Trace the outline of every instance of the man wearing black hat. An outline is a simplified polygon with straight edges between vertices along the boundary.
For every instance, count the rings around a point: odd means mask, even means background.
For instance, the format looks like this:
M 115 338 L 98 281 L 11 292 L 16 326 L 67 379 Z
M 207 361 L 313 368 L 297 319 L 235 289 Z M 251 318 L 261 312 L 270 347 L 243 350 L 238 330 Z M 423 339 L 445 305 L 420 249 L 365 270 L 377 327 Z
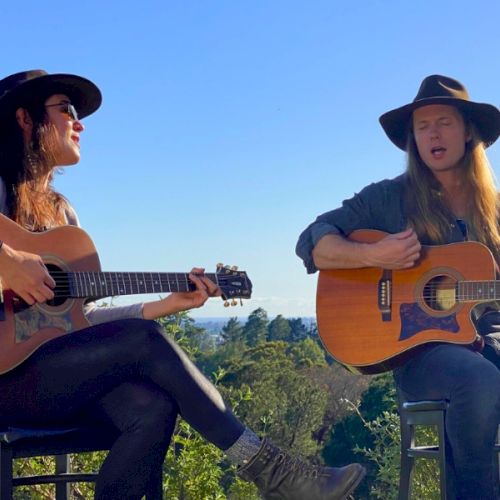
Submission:
M 439 75 L 433 75 L 424 79 L 413 102 L 384 114 L 379 118 L 383 129 L 394 144 L 407 153 L 407 171 L 398 177 L 369 185 L 339 208 L 319 216 L 300 236 L 296 250 L 310 274 L 318 270 L 374 268 L 401 270 L 418 265 L 423 245 L 438 245 L 469 240 L 482 242 L 491 250 L 496 262 L 500 262 L 499 198 L 484 150 L 496 141 L 500 133 L 500 112 L 495 106 L 471 101 L 464 86 L 454 79 Z M 498 304 L 492 302 L 475 307 L 476 328 L 482 340 L 473 346 L 486 344 L 481 354 L 474 347 L 439 342 L 427 343 L 393 371 L 400 396 L 409 400 L 449 400 L 446 425 L 451 452 L 447 463 L 449 499 L 498 499 L 497 471 L 493 459 L 493 448 L 500 417 L 500 333 L 500 316 Z M 352 232 L 361 229 L 376 229 L 389 234 L 371 243 L 355 241 L 348 238 Z M 399 316 L 395 306 L 393 316 Z

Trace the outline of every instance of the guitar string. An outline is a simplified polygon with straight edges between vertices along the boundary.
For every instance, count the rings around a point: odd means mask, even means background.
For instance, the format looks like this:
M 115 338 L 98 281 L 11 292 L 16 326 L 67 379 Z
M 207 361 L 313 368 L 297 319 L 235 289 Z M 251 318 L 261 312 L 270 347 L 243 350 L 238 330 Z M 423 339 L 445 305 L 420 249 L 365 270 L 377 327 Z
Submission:
M 194 290 L 194 285 L 186 273 L 166 273 L 108 272 L 104 273 L 91 271 L 87 272 L 57 271 L 49 272 L 56 280 L 55 296 L 59 298 L 75 295 L 82 297 L 90 296 L 94 293 L 101 294 L 104 289 L 107 296 L 123 294 L 124 288 L 134 293 L 145 293 L 183 291 Z M 221 285 L 221 276 L 208 273 L 204 275 L 210 278 L 214 276 Z M 124 280 L 130 281 L 127 285 Z M 72 294 L 75 288 L 77 293 Z

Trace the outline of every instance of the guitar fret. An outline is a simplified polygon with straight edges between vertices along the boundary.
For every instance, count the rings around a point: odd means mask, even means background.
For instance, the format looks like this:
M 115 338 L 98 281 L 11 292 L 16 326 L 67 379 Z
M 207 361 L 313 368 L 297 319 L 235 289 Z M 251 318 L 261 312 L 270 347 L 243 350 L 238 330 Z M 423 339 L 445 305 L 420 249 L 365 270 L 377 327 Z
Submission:
M 481 302 L 499 299 L 498 289 L 499 283 L 496 281 L 463 281 L 457 283 L 457 296 L 459 301 L 477 301 Z
M 188 273 L 109 272 L 79 271 L 81 272 L 69 272 L 58 278 L 59 296 L 76 297 L 91 297 L 96 298 L 132 294 L 164 293 L 194 291 L 196 287 L 189 279 Z M 462 282 L 457 284 L 457 300 L 468 300 L 469 296 L 479 295 L 481 301 L 491 296 L 496 296 L 496 287 L 488 287 L 483 283 Z M 226 277 L 211 273 L 204 275 L 223 289 L 227 286 Z M 244 281 L 235 292 L 239 294 L 245 287 L 248 281 Z M 482 286 L 484 290 L 478 289 L 475 294 L 470 291 L 474 292 L 474 287 Z M 240 279 L 240 276 L 233 279 Z

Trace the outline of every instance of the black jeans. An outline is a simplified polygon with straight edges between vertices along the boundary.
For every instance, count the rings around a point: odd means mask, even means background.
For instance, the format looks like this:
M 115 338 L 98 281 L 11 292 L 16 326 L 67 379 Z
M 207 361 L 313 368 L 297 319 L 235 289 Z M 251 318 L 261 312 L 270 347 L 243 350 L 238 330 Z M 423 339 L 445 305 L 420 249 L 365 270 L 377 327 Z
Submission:
M 500 419 L 500 358 L 491 355 L 492 362 L 482 355 L 462 346 L 447 344 L 441 344 L 432 347 L 414 357 L 402 367 L 393 371 L 400 396 L 406 400 L 434 400 L 445 399 L 449 401 L 449 408 L 446 417 L 448 459 L 447 468 L 448 488 L 447 495 L 449 499 L 472 500 L 491 500 L 499 498 L 498 481 L 498 469 L 495 464 L 493 448 Z
M 146 489 L 152 469 L 163 461 L 171 436 L 177 412 L 209 441 L 222 449 L 228 449 L 242 434 L 244 427 L 226 406 L 217 390 L 201 373 L 182 350 L 164 333 L 156 322 L 132 319 L 98 325 L 52 340 L 41 347 L 29 358 L 16 368 L 0 376 L 0 426 L 41 426 L 65 424 L 86 419 L 101 419 L 113 425 L 118 430 L 119 435 L 100 472 L 96 487 L 96 499 L 140 499 Z

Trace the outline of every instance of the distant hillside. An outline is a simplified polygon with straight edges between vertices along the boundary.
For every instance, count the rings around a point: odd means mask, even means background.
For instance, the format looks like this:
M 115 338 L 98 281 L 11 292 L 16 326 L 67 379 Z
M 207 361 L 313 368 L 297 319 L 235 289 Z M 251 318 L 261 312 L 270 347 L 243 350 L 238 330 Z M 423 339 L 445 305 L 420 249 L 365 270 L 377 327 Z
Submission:
M 201 317 L 199 318 L 192 318 L 195 320 L 195 324 L 200 327 L 205 329 L 208 333 L 218 334 L 227 323 L 230 318 L 224 317 Z M 315 323 L 316 319 L 313 317 L 302 317 L 301 319 L 305 326 L 309 326 Z M 247 317 L 239 317 L 238 320 L 241 324 L 245 324 Z M 270 320 L 274 319 L 273 317 L 269 317 Z

